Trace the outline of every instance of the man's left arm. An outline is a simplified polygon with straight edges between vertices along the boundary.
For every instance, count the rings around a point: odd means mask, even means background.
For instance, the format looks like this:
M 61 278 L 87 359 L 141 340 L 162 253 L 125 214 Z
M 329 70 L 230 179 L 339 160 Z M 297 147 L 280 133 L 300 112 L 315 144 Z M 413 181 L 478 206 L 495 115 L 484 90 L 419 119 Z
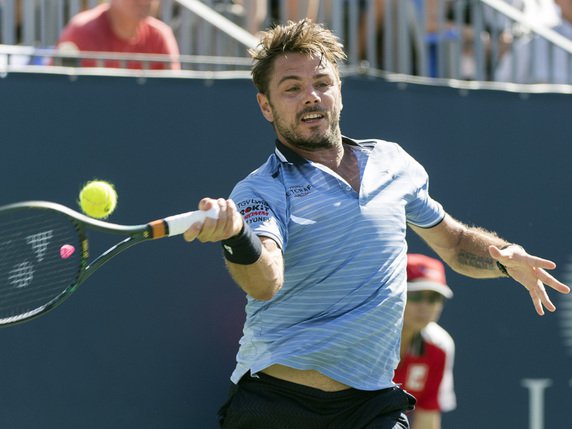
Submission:
M 432 228 L 422 228 L 410 224 L 411 229 L 415 232 L 454 270 L 459 273 L 473 278 L 491 278 L 509 276 L 524 286 L 529 292 L 535 308 L 539 315 L 544 315 L 544 308 L 550 311 L 555 311 L 555 307 L 548 296 L 544 286 L 548 286 L 561 293 L 569 293 L 570 288 L 556 279 L 545 270 L 553 270 L 557 265 L 549 260 L 528 254 L 522 246 L 505 241 L 495 234 L 482 228 L 466 225 L 446 214 L 444 220 Z

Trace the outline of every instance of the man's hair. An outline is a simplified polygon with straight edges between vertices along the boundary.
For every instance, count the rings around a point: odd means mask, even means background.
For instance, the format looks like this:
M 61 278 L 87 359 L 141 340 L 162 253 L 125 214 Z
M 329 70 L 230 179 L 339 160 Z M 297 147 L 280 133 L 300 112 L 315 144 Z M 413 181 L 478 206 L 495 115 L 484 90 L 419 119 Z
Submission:
M 307 18 L 296 22 L 290 21 L 285 25 L 278 25 L 262 33 L 260 42 L 256 48 L 249 51 L 254 61 L 252 72 L 252 79 L 259 92 L 264 94 L 268 93 L 268 87 L 275 59 L 279 56 L 286 53 L 298 53 L 317 57 L 329 61 L 334 67 L 339 76 L 338 63 L 347 59 L 343 46 L 332 32 L 321 25 L 313 22 Z

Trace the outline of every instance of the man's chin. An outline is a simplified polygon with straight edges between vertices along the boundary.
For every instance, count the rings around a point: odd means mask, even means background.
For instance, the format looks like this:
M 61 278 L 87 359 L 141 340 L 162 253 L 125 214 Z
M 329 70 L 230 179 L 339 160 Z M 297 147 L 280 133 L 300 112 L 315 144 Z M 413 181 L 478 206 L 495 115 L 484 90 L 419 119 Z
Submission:
M 336 139 L 333 136 L 323 132 L 318 133 L 313 133 L 309 135 L 305 138 L 299 138 L 298 140 L 302 145 L 306 145 L 310 149 L 320 150 L 323 149 L 329 149 L 335 147 L 337 143 Z
M 298 140 L 292 143 L 294 146 L 308 150 L 313 151 L 317 151 L 332 148 L 336 146 L 329 140 L 313 140 L 307 139 L 309 140 Z

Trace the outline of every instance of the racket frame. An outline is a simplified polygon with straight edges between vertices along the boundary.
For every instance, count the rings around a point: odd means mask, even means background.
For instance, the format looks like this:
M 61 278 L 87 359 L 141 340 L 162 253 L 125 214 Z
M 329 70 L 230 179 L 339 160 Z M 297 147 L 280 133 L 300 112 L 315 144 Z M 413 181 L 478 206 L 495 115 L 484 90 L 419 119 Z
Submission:
M 192 223 L 203 220 L 207 217 L 218 218 L 218 207 L 207 212 L 197 211 L 185 213 L 153 221 L 146 224 L 134 225 L 121 225 L 92 218 L 60 204 L 46 201 L 25 201 L 6 205 L 0 207 L 0 212 L 20 210 L 28 208 L 40 210 L 48 210 L 55 211 L 67 216 L 76 229 L 81 247 L 79 274 L 74 282 L 68 285 L 59 294 L 46 304 L 24 313 L 0 319 L 0 327 L 10 325 L 32 319 L 49 311 L 61 304 L 85 281 L 99 268 L 120 253 L 140 242 L 182 234 Z M 92 230 L 124 236 L 123 240 L 110 247 L 90 262 L 89 257 L 89 242 L 87 230 Z

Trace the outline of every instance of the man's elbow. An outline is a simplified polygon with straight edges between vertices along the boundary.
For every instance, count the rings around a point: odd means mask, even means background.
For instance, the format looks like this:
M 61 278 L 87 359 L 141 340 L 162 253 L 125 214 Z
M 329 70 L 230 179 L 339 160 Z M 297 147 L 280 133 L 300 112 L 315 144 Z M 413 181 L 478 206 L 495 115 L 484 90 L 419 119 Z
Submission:
M 249 293 L 250 296 L 256 300 L 261 301 L 270 301 L 275 295 L 275 293 L 271 291 L 256 291 L 258 292 L 253 292 Z
M 247 293 L 253 298 L 260 301 L 271 301 L 281 288 L 282 286 L 282 280 L 278 278 L 269 283 L 267 282 L 262 285 L 259 285 L 259 287 L 251 288 Z

